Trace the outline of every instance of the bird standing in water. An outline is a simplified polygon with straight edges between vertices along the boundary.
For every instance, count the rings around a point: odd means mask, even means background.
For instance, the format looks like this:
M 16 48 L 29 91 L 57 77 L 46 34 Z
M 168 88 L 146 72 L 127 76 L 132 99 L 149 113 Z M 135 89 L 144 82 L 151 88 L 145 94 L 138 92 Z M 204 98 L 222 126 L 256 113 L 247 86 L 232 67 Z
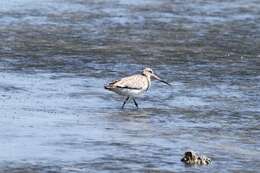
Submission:
M 112 91 L 118 94 L 126 97 L 122 106 L 122 110 L 123 109 L 128 100 L 133 100 L 136 107 L 138 108 L 138 105 L 135 99 L 135 97 L 136 97 L 140 96 L 150 88 L 152 79 L 155 79 L 170 86 L 171 86 L 169 83 L 161 79 L 156 75 L 154 73 L 152 69 L 150 68 L 145 68 L 141 74 L 137 74 L 122 78 L 122 79 L 117 80 L 113 81 L 107 85 L 104 86 L 104 88 L 110 91 Z

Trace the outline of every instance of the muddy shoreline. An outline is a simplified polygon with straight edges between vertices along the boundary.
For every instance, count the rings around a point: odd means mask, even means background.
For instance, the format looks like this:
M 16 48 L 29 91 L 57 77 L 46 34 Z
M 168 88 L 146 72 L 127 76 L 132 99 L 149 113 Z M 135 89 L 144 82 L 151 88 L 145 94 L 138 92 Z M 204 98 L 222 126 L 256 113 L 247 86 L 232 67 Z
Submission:
M 253 0 L 215 1 L 187 1 L 173 0 L 157 1 L 153 0 L 135 1 L 114 0 L 110 1 L 60 0 L 8 0 L 0 5 L 0 121 L 0 172 L 149 172 L 256 172 L 260 169 L 258 156 L 260 152 L 259 120 L 260 106 L 260 50 L 260 2 Z M 171 90 L 155 82 L 149 92 L 142 98 L 137 99 L 142 109 L 136 111 L 133 106 L 123 111 L 120 108 L 123 99 L 103 89 L 103 85 L 109 81 L 131 74 L 139 72 L 147 65 L 174 85 Z M 191 148 L 191 140 L 193 149 L 208 156 L 215 161 L 210 166 L 197 168 L 185 167 L 180 161 L 183 152 Z

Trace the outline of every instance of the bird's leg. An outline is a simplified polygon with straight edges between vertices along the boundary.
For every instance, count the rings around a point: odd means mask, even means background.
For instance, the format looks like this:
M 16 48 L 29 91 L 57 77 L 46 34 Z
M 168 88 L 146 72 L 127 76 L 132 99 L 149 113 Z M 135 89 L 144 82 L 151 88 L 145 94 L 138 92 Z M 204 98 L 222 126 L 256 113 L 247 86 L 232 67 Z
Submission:
M 124 102 L 121 108 L 124 109 L 125 104 L 126 104 L 130 97 L 128 96 L 124 101 Z
M 135 99 L 133 98 L 134 103 L 137 109 L 138 109 L 138 105 Z

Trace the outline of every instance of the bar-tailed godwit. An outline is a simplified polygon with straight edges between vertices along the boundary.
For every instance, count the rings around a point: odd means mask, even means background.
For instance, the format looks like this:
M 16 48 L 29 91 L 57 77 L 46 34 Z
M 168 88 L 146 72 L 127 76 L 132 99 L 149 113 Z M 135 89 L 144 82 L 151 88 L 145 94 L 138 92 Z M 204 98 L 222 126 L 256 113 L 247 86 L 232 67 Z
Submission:
M 105 89 L 112 91 L 118 94 L 126 97 L 126 98 L 123 103 L 122 108 L 123 109 L 128 100 L 132 99 L 133 100 L 136 107 L 138 108 L 138 105 L 135 99 L 135 97 L 141 96 L 142 94 L 150 88 L 152 79 L 155 79 L 170 86 L 171 86 L 169 83 L 161 79 L 156 75 L 154 73 L 152 69 L 150 68 L 145 68 L 141 74 L 137 74 L 125 77 L 121 79 L 113 81 L 107 85 L 104 86 Z

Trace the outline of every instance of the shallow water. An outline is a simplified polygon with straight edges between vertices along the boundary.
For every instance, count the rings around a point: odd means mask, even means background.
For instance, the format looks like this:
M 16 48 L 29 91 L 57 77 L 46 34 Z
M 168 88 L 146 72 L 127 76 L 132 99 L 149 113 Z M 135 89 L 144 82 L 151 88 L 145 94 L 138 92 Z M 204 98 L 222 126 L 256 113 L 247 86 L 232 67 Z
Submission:
M 5 0 L 0 2 L 0 97 L 0 135 L 0 172 L 211 172 L 257 172 L 260 168 L 260 84 L 260 2 L 252 0 L 220 1 L 187 1 L 173 0 L 157 1 L 153 0 L 135 1 L 114 0 L 110 1 L 100 0 L 96 1 L 44 0 Z M 103 89 L 103 85 L 112 80 L 140 71 L 147 66 L 152 67 L 156 73 L 173 84 L 172 88 L 155 81 L 148 93 L 137 100 L 141 108 L 137 111 L 132 103 L 127 104 L 125 110 L 119 109 L 124 99 Z M 212 157 L 213 162 L 210 166 L 194 167 L 187 167 L 179 161 L 188 148 Z

